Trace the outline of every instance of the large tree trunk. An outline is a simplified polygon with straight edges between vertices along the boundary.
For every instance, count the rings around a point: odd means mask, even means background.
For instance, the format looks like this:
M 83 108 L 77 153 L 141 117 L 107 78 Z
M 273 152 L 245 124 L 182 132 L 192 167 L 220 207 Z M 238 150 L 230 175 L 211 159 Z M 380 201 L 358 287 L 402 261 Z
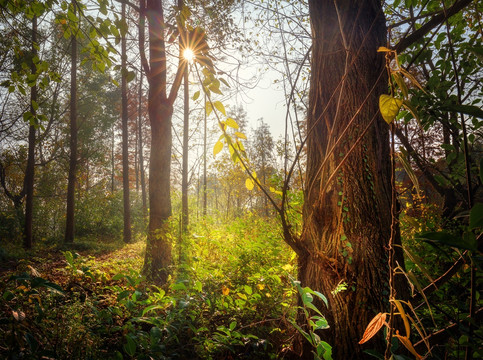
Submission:
M 159 284 L 163 284 L 167 281 L 169 273 L 168 266 L 172 263 L 171 245 L 168 237 L 169 227 L 168 219 L 171 215 L 170 182 L 171 148 L 172 139 L 171 134 L 171 120 L 173 109 L 172 105 L 166 103 L 166 101 L 160 101 L 156 94 L 156 89 L 150 89 L 149 94 L 149 113 L 151 125 L 151 152 L 149 168 L 150 169 L 149 184 L 149 197 L 150 211 L 148 240 L 144 268 L 145 274 L 152 280 Z
M 123 211 L 124 209 L 123 218 L 124 222 L 123 237 L 124 242 L 127 243 L 131 242 L 131 220 L 130 199 L 129 176 L 129 164 L 128 141 L 128 109 L 127 86 L 127 62 L 126 39 L 126 35 L 123 31 L 121 42 L 121 58 L 122 56 L 121 65 L 122 70 L 121 79 L 121 95 L 122 109 L 121 113 L 122 117 L 122 157 L 123 179 Z M 126 6 L 123 2 L 122 7 L 122 19 L 126 21 L 125 11 L 126 13 Z
M 382 332 L 364 346 L 357 345 L 367 325 L 376 314 L 388 310 L 389 277 L 386 247 L 389 243 L 391 234 L 391 192 L 388 126 L 378 114 L 378 96 L 387 91 L 387 79 L 383 54 L 377 53 L 377 47 L 385 45 L 386 29 L 380 1 L 376 0 L 309 0 L 313 39 L 311 84 L 309 100 L 306 185 L 303 217 L 304 225 L 299 252 L 299 279 L 303 285 L 325 294 L 329 301 L 329 309 L 319 304 L 331 328 L 320 333 L 322 339 L 332 345 L 334 359 L 364 359 L 363 348 L 375 348 L 382 351 L 385 347 Z M 347 283 L 347 290 L 330 294 L 341 283 Z
M 35 160 L 35 145 L 36 139 L 35 132 L 36 130 L 34 124 L 30 124 L 28 138 L 28 152 L 27 165 L 25 177 L 26 203 L 25 208 L 25 221 L 23 243 L 24 248 L 28 249 L 32 248 L 33 240 L 33 234 L 32 230 L 33 226 L 33 204 L 34 182 Z M 36 45 L 37 47 L 37 16 L 34 16 L 32 20 L 32 52 L 33 56 L 37 55 Z M 30 95 L 31 99 L 30 111 L 35 117 L 36 109 L 33 104 L 37 101 L 37 85 L 32 86 Z M 32 60 L 31 69 L 32 74 L 36 74 L 36 66 Z
M 77 45 L 76 34 L 71 35 L 71 74 L 70 97 L 70 154 L 68 180 L 67 197 L 66 226 L 65 237 L 64 241 L 71 244 L 74 240 L 74 220 L 75 198 L 76 166 L 77 168 L 77 97 Z M 75 14 L 76 7 L 75 2 L 72 3 L 73 10 Z

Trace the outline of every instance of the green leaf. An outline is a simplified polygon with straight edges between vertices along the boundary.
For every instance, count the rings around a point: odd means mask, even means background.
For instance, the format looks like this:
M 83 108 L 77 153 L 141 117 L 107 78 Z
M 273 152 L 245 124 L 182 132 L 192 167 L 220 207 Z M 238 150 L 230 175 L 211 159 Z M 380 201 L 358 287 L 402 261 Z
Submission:
M 389 95 L 384 94 L 379 97 L 379 108 L 382 115 L 385 121 L 389 124 L 395 119 L 403 103 L 403 100 L 395 98 Z
M 415 236 L 415 238 L 425 241 L 430 241 L 457 248 L 462 249 L 472 250 L 476 250 L 476 241 L 467 236 L 459 237 L 455 235 L 451 234 L 447 232 L 427 232 Z
M 215 144 L 213 151 L 214 156 L 216 156 L 223 148 L 223 143 L 221 141 L 217 141 Z
M 134 71 L 128 71 L 126 78 L 126 80 L 128 83 L 133 80 L 134 80 L 134 79 L 136 75 Z
M 462 105 L 455 104 L 451 105 L 445 105 L 441 107 L 441 110 L 445 111 L 463 113 L 472 116 L 478 117 L 483 119 L 483 110 L 480 108 L 476 106 L 470 105 Z
M 247 178 L 245 183 L 246 187 L 249 191 L 253 190 L 254 187 L 254 183 L 252 179 L 251 178 Z
M 470 219 L 469 228 L 470 230 L 483 227 L 483 203 L 476 203 L 472 208 L 470 212 Z
M 146 313 L 147 313 L 154 310 L 159 309 L 164 309 L 164 306 L 158 305 L 152 305 L 147 307 L 143 310 L 142 315 L 142 317 L 144 317 Z
M 230 331 L 233 331 L 237 324 L 237 323 L 236 321 L 232 321 L 229 326 Z
M 231 118 L 227 118 L 226 122 L 225 120 L 226 125 L 231 127 L 235 129 L 239 129 L 239 127 L 235 120 Z
M 224 107 L 222 103 L 219 101 L 215 101 L 213 104 L 215 108 L 219 111 L 224 115 L 226 116 L 226 112 Z
M 200 95 L 200 91 L 196 91 L 194 94 L 192 99 L 194 100 L 194 101 L 198 99 Z
M 402 93 L 403 93 L 404 98 L 407 98 L 408 96 L 408 89 L 404 81 L 404 80 L 399 72 L 395 72 L 394 74 L 393 72 L 393 77 Z
M 125 337 L 127 342 L 123 347 L 125 352 L 130 356 L 133 357 L 136 351 L 136 344 L 134 340 L 131 336 L 127 335 Z

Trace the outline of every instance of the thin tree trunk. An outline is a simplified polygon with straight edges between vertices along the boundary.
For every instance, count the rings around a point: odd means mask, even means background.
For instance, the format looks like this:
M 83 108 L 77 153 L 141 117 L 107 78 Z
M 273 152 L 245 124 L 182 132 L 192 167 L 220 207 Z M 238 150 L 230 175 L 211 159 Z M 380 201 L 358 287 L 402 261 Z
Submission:
M 71 74 L 70 97 L 70 155 L 68 179 L 67 196 L 66 226 L 65 237 L 64 241 L 71 244 L 74 240 L 74 226 L 75 192 L 77 157 L 77 86 L 77 45 L 76 34 L 71 35 Z M 72 2 L 73 12 L 76 13 L 76 6 L 75 2 Z
M 31 249 L 33 242 L 33 204 L 34 182 L 35 160 L 35 151 L 36 133 L 35 124 L 31 123 L 29 127 L 28 142 L 28 152 L 27 165 L 25 177 L 26 203 L 25 208 L 25 214 L 23 246 L 27 249 Z M 37 52 L 36 48 L 37 44 L 37 16 L 34 16 L 32 20 L 32 55 L 36 56 Z M 37 102 L 37 87 L 35 84 L 31 89 L 30 95 L 31 99 L 30 111 L 35 120 L 36 112 L 36 108 L 33 104 Z M 36 66 L 32 60 L 31 69 L 32 74 L 36 74 Z
M 138 133 L 139 155 L 139 159 L 140 179 L 141 187 L 142 203 L 143 219 L 145 219 L 147 215 L 147 206 L 146 189 L 145 178 L 144 165 L 143 142 L 142 120 L 143 118 L 142 109 L 143 95 L 142 97 L 143 91 L 142 89 L 143 85 L 143 73 L 144 72 L 140 71 L 139 97 L 138 112 Z
M 189 97 L 188 74 L 188 66 L 186 66 L 184 73 L 184 111 L 183 134 L 183 144 L 182 167 L 182 232 L 186 233 L 188 226 L 189 219 L 188 208 L 188 145 L 189 137 L 188 139 L 189 125 Z
M 123 203 L 124 215 L 123 213 L 124 224 L 123 239 L 125 243 L 131 242 L 131 222 L 130 199 L 129 176 L 129 164 L 128 141 L 128 115 L 127 82 L 127 62 L 126 39 L 126 34 L 123 32 L 121 40 L 121 86 L 122 116 L 122 156 L 123 178 Z M 123 2 L 122 7 L 122 18 L 125 20 L 126 5 Z
M 309 100 L 306 186 L 303 216 L 304 226 L 299 245 L 299 279 L 302 284 L 327 295 L 329 308 L 319 303 L 319 307 L 327 318 L 330 328 L 322 331 L 318 334 L 333 347 L 333 358 L 346 360 L 367 358 L 362 351 L 366 348 L 374 348 L 383 352 L 385 347 L 382 331 L 366 345 L 358 345 L 366 326 L 377 313 L 388 311 L 389 273 L 386 248 L 391 238 L 391 192 L 388 126 L 380 117 L 378 111 L 378 96 L 387 91 L 387 80 L 383 54 L 377 53 L 378 47 L 385 45 L 386 29 L 380 0 L 335 1 L 331 0 L 308 0 L 313 36 L 312 67 Z M 346 284 L 347 289 L 334 295 L 331 293 L 341 284 Z M 312 356 L 308 351 L 304 351 L 304 359 Z
M 206 217 L 207 213 L 207 120 L 206 109 L 205 107 L 204 116 L 204 130 L 203 151 L 203 188 L 202 192 L 203 198 L 203 216 Z M 206 104 L 206 93 L 205 95 L 204 104 Z

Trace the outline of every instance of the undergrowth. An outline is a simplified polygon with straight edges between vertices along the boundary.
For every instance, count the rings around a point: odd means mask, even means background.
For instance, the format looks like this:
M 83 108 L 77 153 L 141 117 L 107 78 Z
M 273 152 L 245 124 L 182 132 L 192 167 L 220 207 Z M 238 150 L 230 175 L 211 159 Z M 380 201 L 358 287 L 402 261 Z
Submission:
M 266 359 L 283 357 L 289 350 L 291 339 L 296 331 L 292 325 L 297 308 L 296 299 L 297 288 L 291 280 L 295 273 L 295 255 L 280 239 L 276 225 L 249 216 L 228 225 L 216 225 L 209 221 L 196 225 L 184 240 L 184 248 L 176 250 L 181 256 L 168 284 L 162 287 L 147 283 L 141 274 L 144 246 L 142 239 L 128 245 L 112 244 L 101 252 L 91 250 L 100 248 L 91 241 L 84 241 L 81 246 L 58 249 L 57 256 L 47 256 L 48 251 L 40 250 L 17 262 L 15 271 L 4 271 L 0 280 L 0 357 L 12 359 L 33 359 L 44 358 L 69 359 Z

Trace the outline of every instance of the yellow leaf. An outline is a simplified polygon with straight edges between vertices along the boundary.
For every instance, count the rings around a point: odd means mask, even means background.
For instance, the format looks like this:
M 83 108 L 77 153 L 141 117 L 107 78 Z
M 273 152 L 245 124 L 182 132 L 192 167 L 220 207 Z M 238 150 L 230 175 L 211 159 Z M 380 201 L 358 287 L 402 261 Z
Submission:
M 213 104 L 215 108 L 219 111 L 224 115 L 226 116 L 226 112 L 224 107 L 222 103 L 219 101 L 215 101 Z
M 216 156 L 223 148 L 223 143 L 221 141 L 217 141 L 215 144 L 213 151 L 214 156 Z
M 234 119 L 230 118 L 227 118 L 226 122 L 225 122 L 227 126 L 229 126 L 235 129 L 238 129 L 239 127 L 239 126 Z
M 379 97 L 379 105 L 380 111 L 385 121 L 389 124 L 394 120 L 398 113 L 400 108 L 403 104 L 403 100 L 395 98 L 389 95 L 384 94 Z
M 209 116 L 212 111 L 212 106 L 210 102 L 206 102 L 205 107 L 206 115 Z
M 254 186 L 254 183 L 251 178 L 247 178 L 245 183 L 246 187 L 249 191 L 253 190 Z
M 400 301 L 395 299 L 393 300 L 397 308 L 404 323 L 406 334 L 407 337 L 411 336 L 410 335 L 410 327 L 409 322 L 407 318 L 406 314 Z
M 382 327 L 385 323 L 386 317 L 386 313 L 378 313 L 370 322 L 367 327 L 364 333 L 362 338 L 359 342 L 359 344 L 362 344 L 366 342 L 372 338 Z
M 247 136 L 246 138 L 245 134 L 239 132 L 235 132 L 235 136 L 239 137 L 237 138 L 247 139 Z
M 222 292 L 223 296 L 227 296 L 229 294 L 230 290 L 229 288 L 223 285 L 222 288 Z
M 379 47 L 377 51 L 378 52 L 391 52 L 392 50 L 386 47 Z
M 263 284 L 257 284 L 257 286 L 259 290 L 263 290 L 265 287 L 265 285 Z
M 417 353 L 412 344 L 408 338 L 409 337 L 402 336 L 397 334 L 393 335 L 398 338 L 403 345 L 415 356 L 417 360 L 422 359 L 422 356 Z

